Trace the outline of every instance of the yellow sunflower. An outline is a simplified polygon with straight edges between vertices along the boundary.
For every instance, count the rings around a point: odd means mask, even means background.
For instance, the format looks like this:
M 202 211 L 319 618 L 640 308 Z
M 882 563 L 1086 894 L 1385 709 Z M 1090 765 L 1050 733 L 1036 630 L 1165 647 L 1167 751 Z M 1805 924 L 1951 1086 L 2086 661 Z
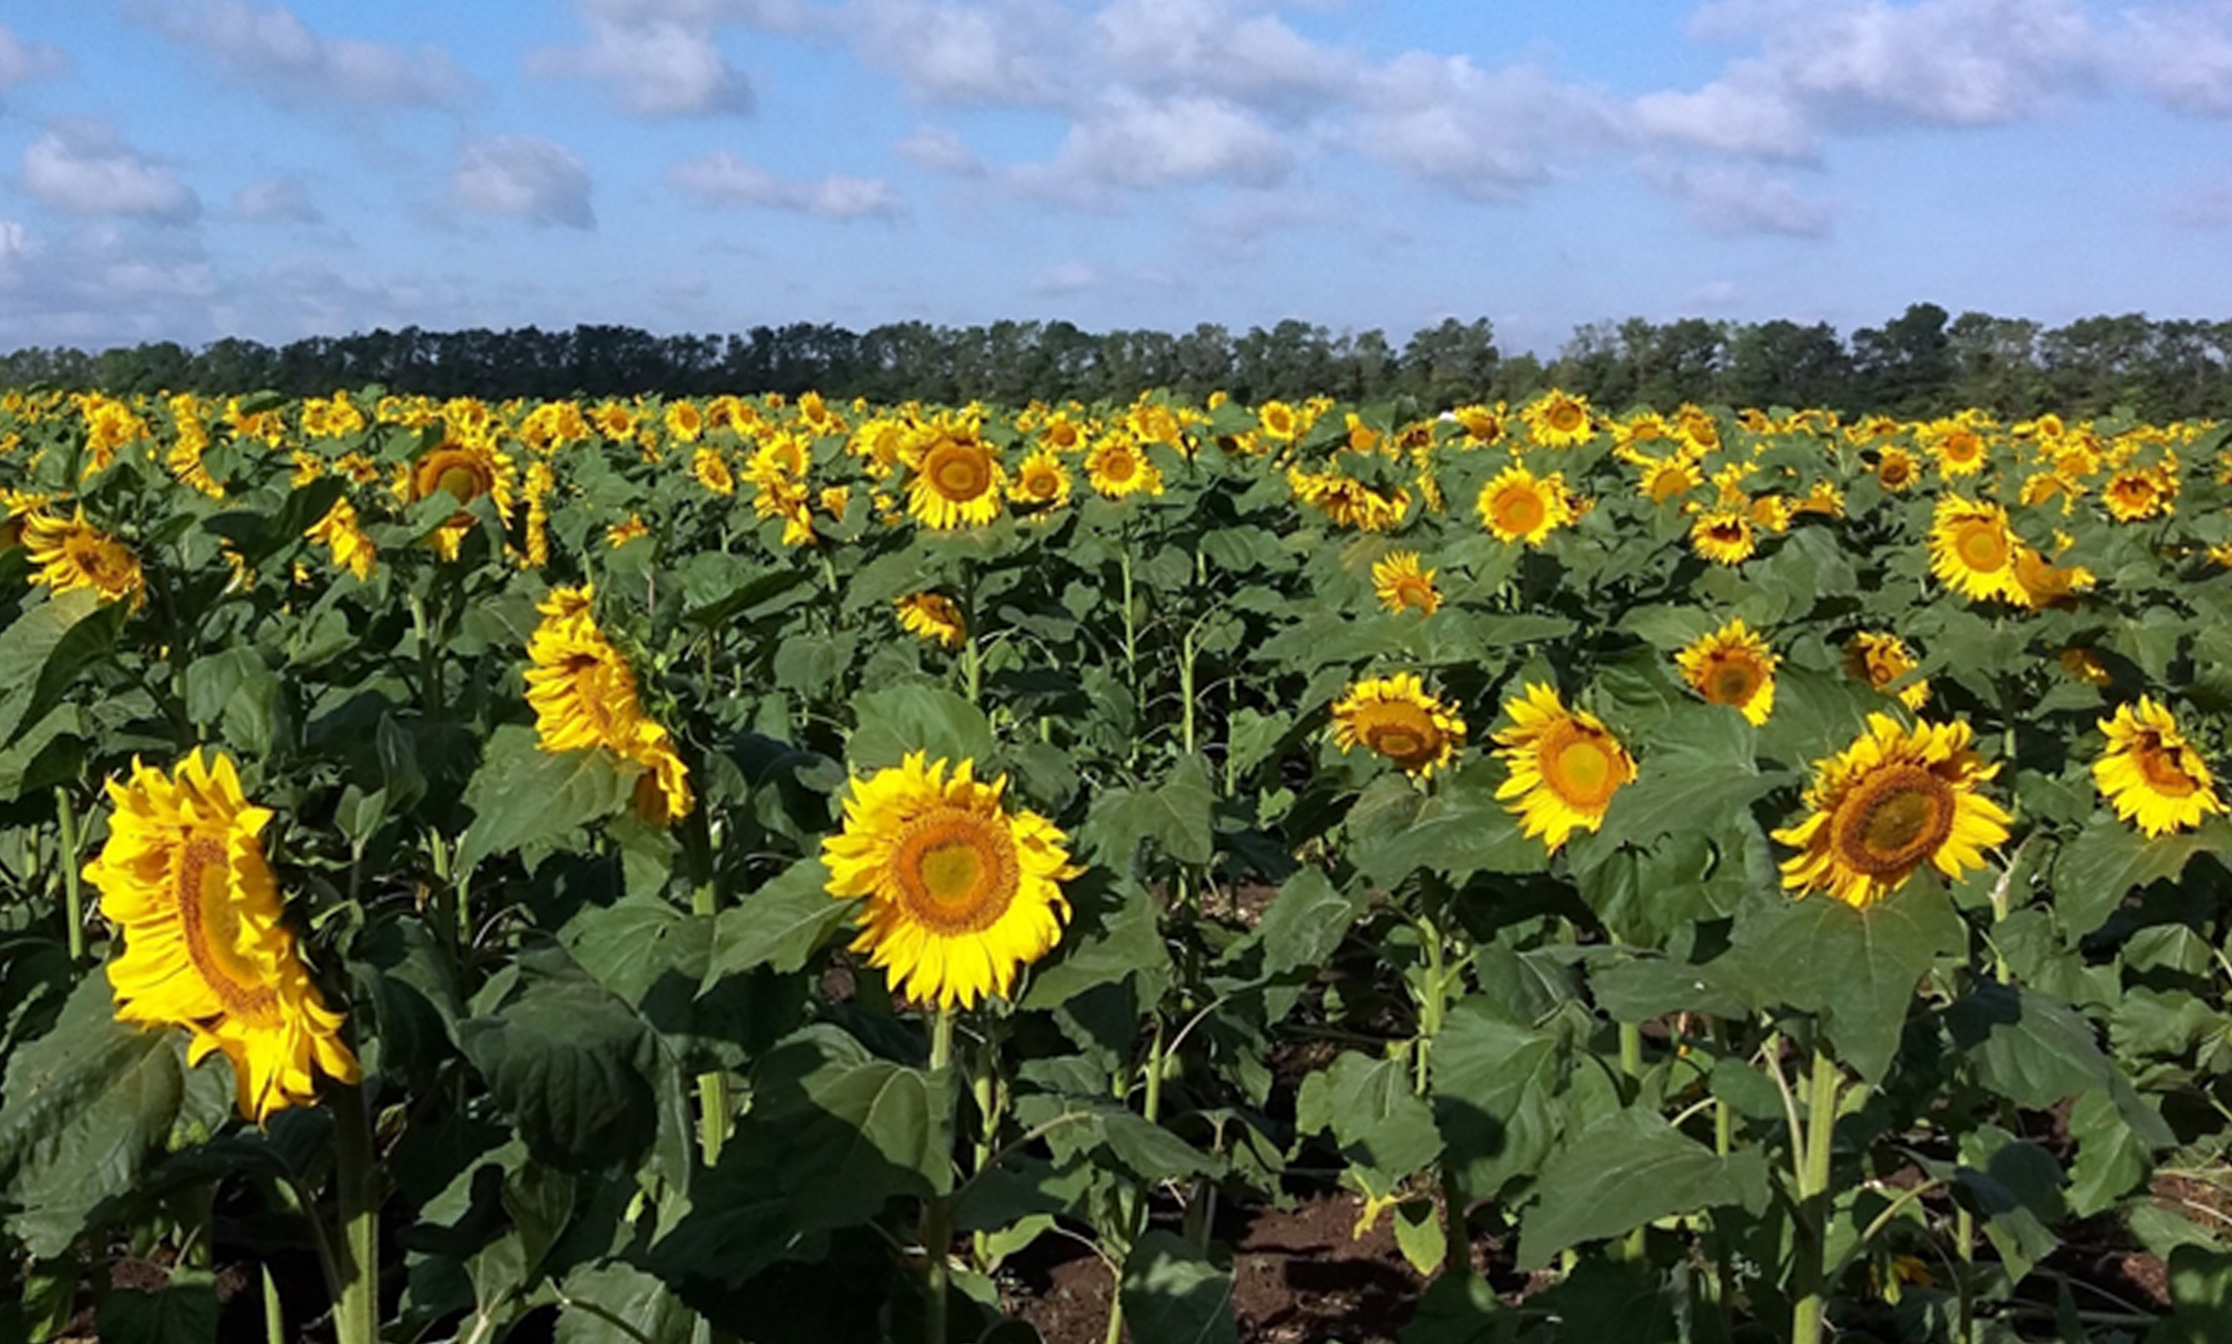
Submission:
M 2120 819 L 2133 822 L 2149 838 L 2197 826 L 2209 815 L 2227 811 L 2214 789 L 2212 772 L 2196 750 L 2188 743 L 2169 710 L 2144 695 L 2136 705 L 2121 705 L 2113 717 L 2097 723 L 2109 745 L 2093 766 L 2094 780 Z
M 909 446 L 908 461 L 913 470 L 908 483 L 908 511 L 917 521 L 938 531 L 987 524 L 999 515 L 1006 476 L 996 448 L 982 438 L 973 424 L 951 417 L 941 417 L 929 426 L 923 438 Z
M 1756 534 L 1748 509 L 1718 509 L 1699 513 L 1690 531 L 1691 546 L 1701 557 L 1718 564 L 1735 565 L 1750 557 L 1756 550 Z
M 2111 516 L 2121 522 L 2141 521 L 2173 513 L 2178 484 L 2176 475 L 2159 467 L 2125 469 L 2114 474 L 2103 488 L 2103 500 Z
M 1775 839 L 1800 851 L 1782 863 L 1783 885 L 1802 894 L 1820 890 L 1861 909 L 1892 894 L 1926 861 L 1948 877 L 1985 865 L 1981 852 L 2006 840 L 2009 813 L 1976 790 L 1996 775 L 1999 766 L 1984 764 L 1971 745 L 1966 723 L 1901 725 L 1889 715 L 1872 714 L 1866 731 L 1839 755 L 1815 762 L 1815 778 L 1803 797 L 1810 813 L 1794 826 L 1772 832 Z
M 2010 529 L 2005 509 L 1999 505 L 1946 496 L 1937 503 L 1928 542 L 1932 574 L 1949 587 L 1974 601 L 1998 598 L 2021 604 L 2023 597 L 2015 572 L 2016 555 L 2021 544 Z
M 1906 449 L 1887 445 L 1879 454 L 1875 473 L 1882 489 L 1894 493 L 1904 493 L 1912 489 L 1921 479 L 1921 465 L 1919 459 Z
M 1754 725 L 1764 724 L 1770 715 L 1774 697 L 1774 672 L 1779 660 L 1767 643 L 1738 617 L 1677 652 L 1676 661 L 1687 683 L 1707 702 L 1735 707 Z
M 1257 409 L 1261 432 L 1267 437 L 1279 440 L 1288 440 L 1294 438 L 1301 428 L 1299 417 L 1293 407 L 1282 401 L 1272 400 L 1264 403 Z
M 946 595 L 925 591 L 903 596 L 895 601 L 896 612 L 901 625 L 908 632 L 926 641 L 938 642 L 949 648 L 958 648 L 967 641 L 966 623 L 957 605 Z
M 128 599 L 134 612 L 144 607 L 146 599 L 145 577 L 135 553 L 121 541 L 86 522 L 81 507 L 67 520 L 40 513 L 26 515 L 21 536 L 30 561 L 40 568 L 30 579 L 58 593 L 83 588 L 93 590 L 104 603 Z
M 1427 692 L 1417 675 L 1406 673 L 1384 678 L 1368 678 L 1350 687 L 1332 707 L 1333 740 L 1344 754 L 1361 745 L 1397 764 L 1416 777 L 1429 777 L 1436 768 L 1446 767 L 1465 738 L 1466 726 L 1455 710 Z
M 1570 524 L 1576 515 L 1564 488 L 1562 472 L 1539 478 L 1519 464 L 1512 464 L 1485 484 L 1476 499 L 1476 508 L 1484 526 L 1501 541 L 1539 546 L 1555 528 Z
M 2079 565 L 2057 565 L 2029 546 L 2019 543 L 2013 566 L 2014 586 L 2019 604 L 2032 610 L 2076 606 L 2076 595 L 2094 587 L 2097 578 L 2089 568 Z
M 606 749 L 645 771 L 638 783 L 637 811 L 645 820 L 665 824 L 688 814 L 694 804 L 686 772 L 667 730 L 642 711 L 636 677 L 624 653 L 596 627 L 592 613 L 593 591 L 588 585 L 554 589 L 536 609 L 543 617 L 528 643 L 527 701 L 536 714 L 539 745 L 547 752 Z
M 1376 595 L 1389 612 L 1415 610 L 1429 617 L 1439 609 L 1442 599 L 1434 580 L 1438 570 L 1422 569 L 1418 551 L 1393 551 L 1372 566 L 1371 576 Z
M 733 496 L 736 485 L 735 475 L 724 455 L 715 447 L 706 444 L 697 449 L 692 458 L 692 474 L 707 491 L 719 497 Z M 688 403 L 677 403 L 678 407 Z
M 1928 679 L 1916 679 L 1892 692 L 1891 685 L 1921 665 L 1901 639 L 1892 634 L 1862 631 L 1855 634 L 1845 648 L 1845 663 L 1848 674 L 1887 694 L 1894 694 L 1911 710 L 1919 711 L 1930 695 Z
M 1680 498 L 1705 483 L 1703 477 L 1696 465 L 1686 457 L 1676 456 L 1665 460 L 1642 458 L 1639 464 L 1643 473 L 1638 486 L 1642 494 L 1657 504 Z
M 1165 489 L 1161 472 L 1150 462 L 1140 444 L 1127 433 L 1104 434 L 1087 456 L 1084 463 L 1088 481 L 1094 490 L 1106 498 L 1119 498 L 1140 493 L 1159 497 Z
M 360 580 L 369 579 L 377 565 L 377 548 L 362 529 L 358 515 L 348 499 L 339 497 L 321 519 L 304 532 L 306 538 L 328 548 L 337 567 L 346 570 Z
M 973 780 L 974 761 L 964 759 L 948 774 L 948 760 L 927 763 L 918 751 L 866 780 L 852 779 L 841 831 L 821 842 L 831 896 L 842 899 L 865 898 L 859 933 L 851 947 L 888 972 L 893 986 L 908 997 L 945 1008 L 970 1007 L 991 994 L 1009 998 L 1019 968 L 1044 956 L 1058 941 L 1070 909 L 1059 885 L 1083 871 L 1070 865 L 1065 834 L 1034 811 L 1006 812 L 1002 805 L 1005 776 L 984 784 Z
M 1008 492 L 1010 501 L 1020 506 L 1058 508 L 1068 504 L 1072 498 L 1073 482 L 1072 474 L 1054 450 L 1043 448 L 1029 454 L 1019 463 Z
M 1590 406 L 1585 397 L 1552 389 L 1522 410 L 1521 417 L 1535 443 L 1552 447 L 1574 446 L 1587 441 L 1594 433 Z
M 1574 829 L 1597 830 L 1615 793 L 1636 777 L 1636 764 L 1615 736 L 1593 714 L 1565 709 L 1554 687 L 1530 683 L 1520 695 L 1506 701 L 1503 707 L 1513 724 L 1493 735 L 1510 776 L 1495 794 L 1520 818 L 1525 835 L 1543 837 L 1549 852 L 1556 853 Z
M 281 1109 L 314 1101 L 319 1073 L 349 1084 L 360 1080 L 360 1064 L 340 1035 L 344 1016 L 326 1007 L 297 951 L 259 836 L 273 814 L 246 801 L 232 762 L 220 752 L 208 760 L 198 748 L 171 775 L 134 761 L 130 781 L 107 785 L 113 811 L 104 847 L 83 872 L 100 893 L 102 913 L 120 927 L 124 948 L 107 967 L 120 1021 L 183 1026 L 193 1034 L 188 1059 L 197 1064 L 214 1050 L 223 1052 L 233 1064 L 239 1110 L 260 1124 Z

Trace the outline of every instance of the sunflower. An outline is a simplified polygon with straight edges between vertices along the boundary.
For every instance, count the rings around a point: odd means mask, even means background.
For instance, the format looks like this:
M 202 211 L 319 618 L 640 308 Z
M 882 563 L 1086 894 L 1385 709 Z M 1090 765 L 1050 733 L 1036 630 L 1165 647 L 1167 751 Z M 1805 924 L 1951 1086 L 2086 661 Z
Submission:
M 1413 776 L 1429 777 L 1436 768 L 1446 767 L 1465 738 L 1466 726 L 1455 710 L 1427 692 L 1417 675 L 1406 673 L 1384 678 L 1368 678 L 1354 685 L 1332 706 L 1333 740 L 1344 754 L 1360 745 L 1401 766 Z
M 1372 566 L 1371 576 L 1376 595 L 1390 613 L 1413 609 L 1429 617 L 1437 611 L 1442 600 L 1434 581 L 1437 570 L 1421 569 L 1419 554 L 1415 551 L 1393 551 Z
M 1987 459 L 1985 439 L 1969 426 L 1955 421 L 1932 426 L 1927 445 L 1935 457 L 1940 474 L 1949 479 L 1977 474 L 1982 471 Z
M 1801 851 L 1782 863 L 1783 885 L 1802 894 L 1820 889 L 1860 909 L 1874 904 L 1898 889 L 1925 861 L 1949 877 L 1984 865 L 1981 851 L 2006 840 L 2009 814 L 1976 790 L 1997 773 L 1998 765 L 1986 765 L 1971 747 L 1968 725 L 1920 723 L 1908 730 L 1887 714 L 1871 714 L 1866 731 L 1839 755 L 1815 762 L 1815 778 L 1803 797 L 1811 813 L 1794 826 L 1773 832 L 1774 838 Z
M 1293 407 L 1279 400 L 1264 402 L 1258 409 L 1258 416 L 1261 432 L 1267 437 L 1278 440 L 1290 440 L 1300 431 L 1299 417 Z
M 1043 448 L 1029 454 L 1019 463 L 1008 492 L 1010 501 L 1020 506 L 1058 508 L 1069 504 L 1073 489 L 1073 476 L 1054 450 Z
M 1523 466 L 1514 463 L 1485 484 L 1477 496 L 1476 507 L 1484 525 L 1501 541 L 1539 546 L 1555 528 L 1570 524 L 1576 515 L 1564 488 L 1562 472 L 1538 478 Z
M 1493 735 L 1510 776 L 1495 794 L 1521 819 L 1526 836 L 1543 836 L 1548 850 L 1555 854 L 1574 829 L 1597 830 L 1616 791 L 1636 777 L 1636 764 L 1620 743 L 1593 714 L 1565 709 L 1554 687 L 1531 684 L 1503 705 L 1513 724 Z
M 1756 533 L 1747 509 L 1718 509 L 1700 513 L 1690 529 L 1691 546 L 1701 557 L 1718 564 L 1735 565 L 1750 557 L 1756 550 Z
M 707 491 L 719 497 L 732 496 L 736 486 L 735 476 L 724 455 L 715 447 L 707 445 L 697 448 L 692 460 L 692 474 Z M 676 406 L 687 406 L 686 402 Z
M 539 745 L 546 752 L 606 749 L 645 771 L 637 786 L 637 811 L 648 821 L 668 823 L 688 814 L 694 804 L 685 769 L 665 728 L 642 712 L 636 677 L 624 653 L 596 626 L 592 613 L 593 589 L 586 585 L 554 589 L 536 608 L 543 618 L 529 639 L 526 699 L 535 712 Z
M 2108 686 L 2114 681 L 2113 675 L 2095 649 L 2079 646 L 2064 648 L 2057 656 L 2057 662 L 2062 671 L 2076 681 L 2093 686 Z
M 338 498 L 323 517 L 304 531 L 305 538 L 329 548 L 334 564 L 362 581 L 370 578 L 377 564 L 377 548 L 362 529 L 358 515 L 348 499 Z
M 1163 493 L 1164 483 L 1161 473 L 1148 459 L 1139 443 L 1127 433 L 1118 432 L 1103 436 L 1090 451 L 1084 462 L 1088 480 L 1093 489 L 1104 497 L 1119 498 L 1138 493 L 1159 496 Z
M 1913 488 L 1921 478 L 1921 465 L 1919 459 L 1906 449 L 1887 445 L 1879 454 L 1875 473 L 1882 489 L 1894 493 L 1903 493 Z
M 904 596 L 896 600 L 895 606 L 898 619 L 906 631 L 926 641 L 938 642 L 949 648 L 958 648 L 967 641 L 966 623 L 957 605 L 946 595 L 925 591 Z
M 1501 440 L 1506 432 L 1500 403 L 1496 410 L 1480 403 L 1457 407 L 1449 414 L 1464 431 L 1466 445 L 1474 447 L 1490 446 Z
M 867 898 L 852 951 L 868 953 L 870 965 L 887 969 L 894 987 L 909 997 L 944 1008 L 971 1007 L 987 995 L 1010 996 L 1019 966 L 1038 960 L 1057 943 L 1070 909 L 1059 885 L 1083 871 L 1070 865 L 1065 834 L 1036 812 L 1007 813 L 1002 806 L 1005 776 L 984 784 L 973 780 L 974 761 L 964 759 L 948 774 L 948 760 L 927 763 L 918 751 L 866 780 L 852 779 L 841 831 L 821 842 L 831 896 L 841 899 Z
M 2133 822 L 2149 838 L 2195 827 L 2209 815 L 2227 811 L 2214 789 L 2211 770 L 2185 738 L 2169 710 L 2144 696 L 2135 705 L 2123 704 L 2112 718 L 2097 723 L 2109 746 L 2093 766 L 2094 780 L 2120 819 Z
M 1678 455 L 1664 460 L 1641 458 L 1642 476 L 1638 486 L 1641 493 L 1655 503 L 1663 503 L 1680 498 L 1703 484 L 1703 477 L 1694 463 L 1686 457 Z
M 2089 568 L 2079 565 L 2057 565 L 2029 546 L 2019 543 L 2013 566 L 2014 585 L 2020 605 L 2032 610 L 2039 610 L 2051 607 L 2075 607 L 2076 595 L 2093 588 L 2097 577 Z
M 2103 488 L 2103 500 L 2111 516 L 2120 522 L 2142 521 L 2174 512 L 2174 501 L 2179 489 L 2176 474 L 2159 467 L 2120 470 L 2111 477 Z
M 86 522 L 81 507 L 67 520 L 37 512 L 25 516 L 22 539 L 30 561 L 40 568 L 30 578 L 57 593 L 83 588 L 93 590 L 104 603 L 128 599 L 134 612 L 144 607 L 146 599 L 145 577 L 135 553 L 121 541 Z
M 960 419 L 942 417 L 931 423 L 920 440 L 910 445 L 906 460 L 913 470 L 908 483 L 908 511 L 917 521 L 935 530 L 949 530 L 988 523 L 999 515 L 1006 476 L 995 447 L 983 440 L 974 425 Z
M 1748 629 L 1740 617 L 1677 652 L 1676 661 L 1687 683 L 1707 702 L 1735 707 L 1754 725 L 1763 724 L 1770 715 L 1774 697 L 1774 672 L 1779 660 L 1763 638 Z
M 1946 496 L 1937 503 L 1928 542 L 1932 573 L 1944 584 L 1974 601 L 1997 597 L 2019 604 L 2024 598 L 2014 570 L 2020 544 L 2010 528 L 2005 509 L 1999 505 Z
M 1911 710 L 1919 711 L 1930 695 L 1928 679 L 1916 679 L 1892 692 L 1891 685 L 1921 665 L 1901 639 L 1892 634 L 1862 631 L 1855 634 L 1845 648 L 1845 663 L 1848 674 L 1887 694 L 1894 694 Z
M 1521 417 L 1534 443 L 1552 447 L 1574 446 L 1587 441 L 1594 433 L 1590 405 L 1584 397 L 1552 389 L 1522 410 Z
M 1297 467 L 1288 469 L 1288 483 L 1297 501 L 1321 512 L 1336 526 L 1372 532 L 1391 530 L 1401 524 L 1409 509 L 1412 496 L 1399 485 L 1386 493 L 1337 470 L 1311 474 Z
M 259 838 L 272 813 L 245 801 L 233 763 L 220 752 L 208 760 L 197 748 L 170 775 L 134 760 L 130 781 L 107 785 L 113 809 L 105 845 L 83 872 L 100 893 L 102 912 L 121 929 L 124 948 L 107 967 L 120 1021 L 183 1026 L 191 1032 L 190 1063 L 221 1050 L 233 1064 L 239 1111 L 260 1124 L 282 1108 L 314 1101 L 318 1073 L 352 1084 L 361 1078 L 360 1064 L 340 1036 L 344 1016 L 327 1008 L 301 960 Z

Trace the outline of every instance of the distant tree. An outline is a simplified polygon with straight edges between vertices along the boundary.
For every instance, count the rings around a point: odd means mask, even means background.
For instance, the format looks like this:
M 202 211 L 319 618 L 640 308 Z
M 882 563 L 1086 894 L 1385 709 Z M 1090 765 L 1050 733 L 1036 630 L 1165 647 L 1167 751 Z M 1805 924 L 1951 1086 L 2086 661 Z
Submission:
M 1431 328 L 1414 332 L 1400 356 L 1400 386 L 1418 398 L 1425 408 L 1438 411 L 1488 398 L 1501 361 L 1490 322 L 1483 318 L 1467 323 L 1451 317 Z
M 1846 409 L 1879 411 L 1900 416 L 1932 415 L 1950 410 L 1956 369 L 1947 328 L 1949 314 L 1936 304 L 1918 302 L 1880 328 L 1865 328 L 1855 333 L 1852 343 L 1858 401 Z
M 1824 322 L 1806 326 L 1780 319 L 1738 328 L 1731 336 L 1718 399 L 1735 406 L 1796 408 L 1848 404 L 1853 376 L 1852 359 L 1833 328 Z

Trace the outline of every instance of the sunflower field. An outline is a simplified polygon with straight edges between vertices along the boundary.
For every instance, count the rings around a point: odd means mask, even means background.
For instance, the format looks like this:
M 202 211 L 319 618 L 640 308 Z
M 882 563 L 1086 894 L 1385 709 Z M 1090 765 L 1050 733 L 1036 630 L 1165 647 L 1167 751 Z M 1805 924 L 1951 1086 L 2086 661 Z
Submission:
M 1893 420 L 1705 407 L 1615 415 L 1555 391 L 1524 407 L 1239 403 L 926 407 L 748 399 L 446 404 L 367 391 L 299 401 L 8 392 L 0 421 L 0 1338 L 183 1341 L 1029 1341 L 1016 1268 L 1058 1250 L 1104 1264 L 1109 1342 L 1239 1341 L 1231 1231 L 1237 1213 L 1343 1191 L 1425 1281 L 1400 1336 L 1411 1344 L 2232 1339 L 2232 822 L 2212 772 L 2232 746 L 2232 455 L 2219 425 Z M 2103 1256 L 2155 1266 L 2152 1294 L 2101 1273 Z

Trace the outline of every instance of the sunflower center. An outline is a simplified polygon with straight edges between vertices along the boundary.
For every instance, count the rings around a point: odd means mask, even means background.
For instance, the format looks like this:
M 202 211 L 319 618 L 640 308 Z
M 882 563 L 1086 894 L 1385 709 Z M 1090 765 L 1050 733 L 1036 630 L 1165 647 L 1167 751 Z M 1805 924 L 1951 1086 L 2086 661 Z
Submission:
M 1905 872 L 1934 853 L 1952 832 L 1955 816 L 1954 789 L 1943 778 L 1918 765 L 1902 764 L 1882 767 L 1860 782 L 1839 808 L 1832 824 L 1836 854 L 1846 867 L 1873 878 Z
M 1979 572 L 1992 572 L 2005 568 L 2010 558 L 2008 541 L 2001 529 L 1989 521 L 1975 521 L 1961 525 L 1953 537 L 1953 549 L 1966 567 Z
M 1945 440 L 1942 450 L 1944 457 L 1950 462 L 1965 463 L 1976 458 L 1981 448 L 1981 440 L 1973 434 L 1963 431 L 1952 434 Z
M 1426 709 L 1414 704 L 1399 701 L 1366 705 L 1358 713 L 1357 736 L 1370 749 L 1407 769 L 1437 758 L 1444 747 L 1444 734 Z
M 1561 433 L 1570 433 L 1579 427 L 1583 421 L 1583 413 L 1579 407 L 1569 402 L 1559 402 L 1550 408 L 1546 418 L 1551 428 Z
M 1539 770 L 1546 785 L 1571 807 L 1584 811 L 1600 811 L 1625 780 L 1615 748 L 1600 732 L 1568 719 L 1552 724 L 1538 747 Z
M 1102 475 L 1113 483 L 1127 483 L 1136 475 L 1137 465 L 1136 461 L 1128 451 L 1119 450 L 1109 453 L 1104 459 L 1102 465 Z
M 1493 502 L 1493 514 L 1499 527 L 1505 532 L 1517 534 L 1531 533 L 1542 525 L 1548 513 L 1543 500 L 1535 490 L 1525 485 L 1513 485 L 1498 493 Z
M 1704 699 L 1710 703 L 1741 707 L 1749 701 L 1764 681 L 1763 671 L 1756 663 L 1746 658 L 1732 658 L 1715 662 L 1707 671 L 1701 691 Z
M 889 870 L 899 900 L 913 919 L 937 935 L 955 937 L 976 933 L 990 927 L 1005 913 L 1020 887 L 1019 864 L 1013 838 L 998 820 L 959 808 L 939 807 L 915 819 L 900 832 Z
M 1431 613 L 1436 606 L 1436 596 L 1431 584 L 1421 576 L 1403 575 L 1395 580 L 1394 591 L 1398 608 L 1418 610 Z
M 1024 486 L 1025 492 L 1034 499 L 1044 500 L 1053 498 L 1058 492 L 1058 481 L 1053 472 L 1042 469 L 1035 469 L 1025 477 Z
M 2131 756 L 2152 791 L 2159 795 L 2182 798 L 2197 792 L 2198 785 L 2183 764 L 2184 748 L 2165 744 L 2155 735 L 2150 735 L 2138 743 Z
M 992 483 L 989 456 L 981 449 L 968 445 L 949 441 L 932 450 L 924 464 L 929 482 L 939 495 L 951 502 L 965 503 L 981 497 Z
M 225 843 L 218 837 L 196 831 L 179 847 L 174 858 L 172 897 L 178 911 L 188 955 L 206 983 L 233 1016 L 255 1021 L 269 1021 L 277 1008 L 277 998 L 256 967 L 239 953 L 240 922 L 230 885 L 230 868 Z
M 1880 483 L 1889 488 L 1897 488 L 1911 479 L 1913 468 L 1909 460 L 1904 457 L 1892 457 L 1886 456 L 1879 465 L 1878 475 Z

